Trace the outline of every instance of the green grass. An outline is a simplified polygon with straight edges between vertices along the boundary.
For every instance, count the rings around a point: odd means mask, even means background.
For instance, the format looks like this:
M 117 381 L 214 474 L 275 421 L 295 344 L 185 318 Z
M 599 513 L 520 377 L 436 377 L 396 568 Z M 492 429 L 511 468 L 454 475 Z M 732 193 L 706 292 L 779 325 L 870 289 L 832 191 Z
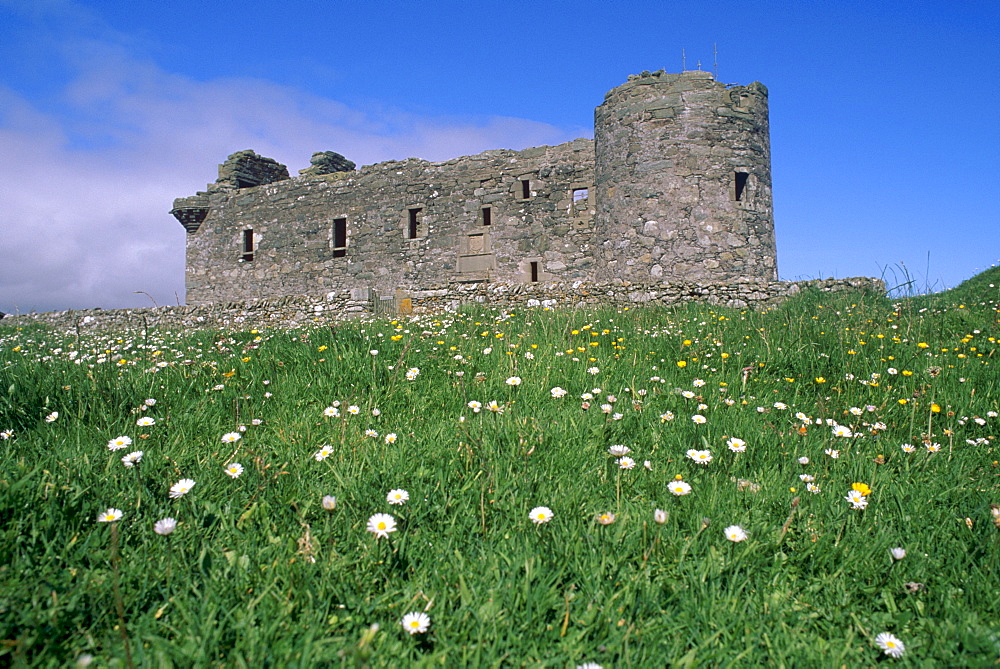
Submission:
M 706 307 L 565 312 L 533 310 L 509 314 L 473 309 L 456 314 L 288 331 L 60 333 L 40 329 L 0 329 L 0 429 L 13 432 L 0 446 L 0 662 L 17 666 L 66 666 L 89 654 L 99 666 L 152 666 L 579 666 L 869 666 L 889 659 L 872 641 L 879 632 L 892 632 L 907 645 L 901 665 L 986 667 L 1000 657 L 1000 535 L 989 506 L 1000 501 L 996 447 L 1000 375 L 996 374 L 999 282 L 988 272 L 946 293 L 894 301 L 868 294 L 807 293 L 766 314 Z M 426 611 L 433 621 L 428 633 L 409 635 L 398 623 L 410 611 Z M 392 513 L 399 529 L 382 540 L 365 530 L 374 513 Z M 867 508 L 856 509 L 844 498 L 855 482 L 871 486 Z M 626 445 L 637 466 L 622 470 L 607 448 Z M 169 488 L 183 477 L 197 481 L 190 494 L 170 500 Z M 535 526 L 527 513 L 536 505 L 552 508 L 553 520 Z M 175 532 L 160 537 L 152 525 L 168 515 L 179 521 Z M 673 496 L 666 487 L 678 477 L 692 485 L 692 495 Z M 385 494 L 398 487 L 409 491 L 408 503 L 390 507 Z M 746 529 L 749 539 L 730 543 L 722 531 L 732 524 Z M 98 514 L 113 506 L 124 514 L 116 523 L 97 523 Z M 144 451 L 140 464 L 127 469 L 120 458 L 134 449 Z M 710 464 L 695 464 L 688 449 L 711 450 Z M 108 440 L 130 436 L 133 445 L 112 453 Z M 850 428 L 854 437 L 836 437 L 827 420 Z M 222 471 L 232 461 L 246 468 L 235 480 Z M 732 436 L 747 441 L 745 453 L 726 448 Z M 222 436 L 242 428 L 240 441 L 224 443 Z M 320 504 L 327 494 L 338 499 L 332 512 Z M 610 526 L 595 521 L 601 513 L 616 514 Z M 313 457 L 324 444 L 333 447 L 329 458 Z M 892 560 L 893 547 L 906 548 L 906 558 Z M 323 415 L 337 401 L 340 416 Z M 822 492 L 808 491 L 805 473 Z

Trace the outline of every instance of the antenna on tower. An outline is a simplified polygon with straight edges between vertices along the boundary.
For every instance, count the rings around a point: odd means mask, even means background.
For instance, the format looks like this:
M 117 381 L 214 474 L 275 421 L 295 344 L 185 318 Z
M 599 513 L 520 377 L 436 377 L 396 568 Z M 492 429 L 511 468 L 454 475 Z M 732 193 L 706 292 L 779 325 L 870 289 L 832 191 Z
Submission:
M 682 72 L 686 72 L 686 55 L 685 50 L 682 46 Z
M 718 55 L 717 47 L 717 43 L 713 43 L 713 78 L 718 81 L 718 61 L 717 57 Z

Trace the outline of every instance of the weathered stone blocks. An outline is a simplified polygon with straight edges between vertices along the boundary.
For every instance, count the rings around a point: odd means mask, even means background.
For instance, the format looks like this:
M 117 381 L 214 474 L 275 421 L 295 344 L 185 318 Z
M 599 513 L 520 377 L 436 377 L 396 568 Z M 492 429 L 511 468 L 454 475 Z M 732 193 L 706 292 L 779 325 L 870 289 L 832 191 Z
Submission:
M 626 83 L 607 93 L 595 113 L 595 141 L 580 139 L 554 147 L 535 147 L 519 151 L 495 150 L 436 163 L 411 158 L 361 167 L 332 151 L 316 152 L 298 178 L 289 178 L 286 167 L 248 150 L 230 155 L 205 193 L 176 200 L 172 212 L 185 227 L 187 234 L 187 301 L 193 304 L 342 290 L 419 290 L 442 281 L 540 282 L 550 280 L 628 281 L 679 280 L 724 281 L 744 276 L 774 279 L 776 268 L 770 188 L 770 167 L 766 88 L 757 83 L 727 88 L 706 72 L 659 72 L 630 76 Z
M 549 308 L 576 308 L 606 306 L 670 305 L 694 301 L 740 309 L 773 307 L 804 290 L 817 290 L 825 292 L 863 291 L 884 296 L 885 286 L 881 279 L 856 278 L 782 282 L 751 278 L 715 284 L 687 282 L 630 283 L 626 282 L 600 283 L 547 281 L 528 284 L 474 282 L 430 285 L 424 290 L 379 292 L 363 288 L 339 289 L 311 295 L 223 302 L 211 305 L 112 310 L 93 309 L 4 316 L 3 324 L 43 323 L 69 331 L 84 329 L 140 329 L 158 327 L 171 329 L 253 327 L 294 327 L 335 322 L 345 318 L 401 313 L 402 300 L 408 300 L 413 314 L 445 312 L 473 303 L 505 309 L 545 306 Z M 385 296 L 390 296 L 388 313 L 382 303 Z

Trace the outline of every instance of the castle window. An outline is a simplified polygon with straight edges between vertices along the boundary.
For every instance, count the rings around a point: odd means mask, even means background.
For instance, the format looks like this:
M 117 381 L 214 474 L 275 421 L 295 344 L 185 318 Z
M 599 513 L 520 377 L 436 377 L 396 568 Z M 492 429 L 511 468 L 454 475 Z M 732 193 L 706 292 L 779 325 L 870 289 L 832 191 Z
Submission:
M 241 260 L 245 262 L 253 261 L 254 257 L 254 238 L 252 229 L 243 229 L 242 246 L 242 253 Z
M 535 261 L 531 261 L 529 264 L 530 274 L 530 282 L 535 283 L 539 282 L 539 262 Z
M 416 239 L 424 236 L 422 227 L 422 218 L 421 214 L 423 209 L 419 207 L 408 209 L 407 221 L 405 235 L 405 239 Z
M 346 256 L 347 238 L 347 218 L 338 218 L 333 220 L 333 257 L 342 257 Z
M 734 172 L 734 201 L 744 201 L 746 193 L 746 188 L 748 180 L 749 174 L 745 172 Z
M 574 216 L 580 216 L 586 214 L 589 209 L 589 189 L 585 187 L 571 188 L 571 197 L 570 214 Z
M 481 221 L 483 226 L 490 226 L 492 223 L 491 207 L 482 207 L 481 212 Z
M 530 199 L 531 195 L 530 180 L 524 179 L 521 182 L 521 199 Z

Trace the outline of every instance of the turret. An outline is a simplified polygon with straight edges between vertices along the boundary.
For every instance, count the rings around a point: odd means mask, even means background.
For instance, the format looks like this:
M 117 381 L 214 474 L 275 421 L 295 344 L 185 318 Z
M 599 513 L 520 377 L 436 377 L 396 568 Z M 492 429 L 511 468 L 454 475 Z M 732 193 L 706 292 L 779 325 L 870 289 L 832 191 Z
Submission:
M 595 173 L 596 225 L 603 278 L 646 282 L 653 280 L 723 281 L 743 277 L 777 278 L 772 202 L 767 88 L 756 82 L 746 86 L 729 86 L 715 81 L 710 72 L 692 71 L 675 74 L 659 72 L 631 76 L 627 82 L 607 93 L 603 104 L 595 110 Z

